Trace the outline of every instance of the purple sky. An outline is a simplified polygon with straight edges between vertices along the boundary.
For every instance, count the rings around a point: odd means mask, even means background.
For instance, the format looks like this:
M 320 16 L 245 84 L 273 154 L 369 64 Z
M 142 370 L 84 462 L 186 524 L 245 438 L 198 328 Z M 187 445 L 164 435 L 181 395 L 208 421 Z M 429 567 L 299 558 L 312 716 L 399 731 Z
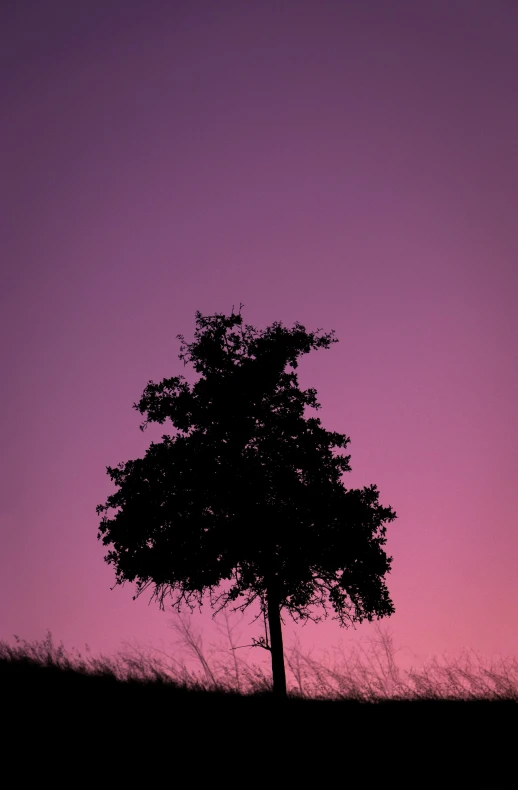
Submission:
M 275 320 L 336 331 L 340 343 L 305 357 L 299 369 L 300 385 L 317 387 L 324 427 L 349 434 L 352 471 L 344 480 L 347 487 L 378 484 L 381 503 L 395 508 L 399 519 L 389 526 L 388 552 L 395 557 L 388 584 L 397 612 L 388 622 L 397 644 L 407 644 L 419 658 L 468 646 L 487 654 L 518 654 L 518 536 L 516 511 L 518 166 L 518 5 L 512 0 L 217 2 L 18 0 L 0 10 L 2 91 L 2 397 L 0 637 L 42 638 L 48 629 L 67 645 L 111 652 L 126 638 L 170 642 L 169 617 L 143 599 L 133 603 L 130 585 L 113 591 L 114 570 L 104 563 L 95 509 L 113 490 L 105 467 L 140 456 L 168 427 L 139 432 L 140 416 L 132 407 L 148 381 L 184 373 L 176 333 L 193 338 L 195 311 L 228 313 L 242 301 L 244 320 L 262 329 Z M 298 630 L 304 642 L 332 646 L 346 633 L 331 622 Z

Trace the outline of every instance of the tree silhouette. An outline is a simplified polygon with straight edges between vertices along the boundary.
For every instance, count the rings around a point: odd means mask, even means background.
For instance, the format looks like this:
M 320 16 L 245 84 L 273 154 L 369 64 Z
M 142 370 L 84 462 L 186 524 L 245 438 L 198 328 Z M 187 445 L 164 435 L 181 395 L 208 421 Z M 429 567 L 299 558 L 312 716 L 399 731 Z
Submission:
M 149 588 L 162 609 L 167 597 L 179 611 L 182 603 L 201 605 L 204 594 L 218 610 L 230 604 L 242 611 L 258 600 L 270 634 L 255 642 L 271 650 L 274 693 L 280 697 L 287 695 L 280 612 L 287 611 L 294 619 L 319 621 L 331 611 L 342 626 L 391 614 L 395 611 L 383 578 L 393 561 L 384 551 L 386 525 L 397 517 L 391 508 L 379 505 L 376 485 L 347 491 L 341 480 L 342 472 L 350 471 L 349 456 L 334 452 L 350 443 L 347 436 L 325 430 L 317 417 L 305 417 L 304 408 L 320 409 L 315 389 L 300 390 L 296 373 L 299 356 L 337 342 L 333 333 L 308 332 L 298 321 L 291 330 L 276 322 L 262 332 L 242 322 L 241 305 L 238 314 L 203 316 L 197 311 L 195 340 L 187 344 L 182 334 L 179 358 L 202 376 L 191 387 L 182 375 L 147 384 L 140 401 L 132 406 L 147 417 L 140 427 L 143 431 L 149 423 L 171 421 L 176 432 L 149 446 L 144 458 L 128 461 L 106 471 L 119 490 L 97 507 L 97 514 L 119 508 L 111 520 L 104 514 L 97 537 L 112 547 L 104 559 L 116 569 L 116 583 L 136 582 L 136 598 Z

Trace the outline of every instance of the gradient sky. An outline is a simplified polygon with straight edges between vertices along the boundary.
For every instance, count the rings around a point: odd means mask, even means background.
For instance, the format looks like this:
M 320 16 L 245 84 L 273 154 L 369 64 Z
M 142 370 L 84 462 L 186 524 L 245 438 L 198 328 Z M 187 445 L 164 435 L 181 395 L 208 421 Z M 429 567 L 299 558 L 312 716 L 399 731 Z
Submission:
M 141 417 L 132 407 L 148 381 L 184 373 L 176 333 L 193 336 L 195 311 L 228 313 L 242 302 L 244 321 L 262 329 L 276 320 L 335 331 L 340 343 L 302 358 L 299 384 L 317 387 L 324 427 L 349 434 L 352 470 L 344 479 L 347 488 L 377 483 L 382 504 L 393 506 L 399 517 L 389 528 L 388 552 L 395 557 L 388 584 L 397 612 L 388 622 L 397 645 L 407 645 L 418 659 L 471 646 L 486 655 L 518 653 L 518 535 L 516 514 L 518 166 L 518 5 L 512 0 L 360 0 L 169 2 L 158 0 L 21 0 L 1 4 L 2 307 L 0 638 L 42 639 L 47 629 L 67 645 L 111 652 L 125 639 L 170 644 L 170 617 L 143 598 L 133 603 L 130 585 L 111 591 L 115 572 L 104 563 L 95 508 L 114 490 L 105 467 L 139 456 L 168 429 L 165 425 L 139 432 Z M 368 624 L 352 634 L 330 622 L 297 630 L 304 644 L 327 645 L 373 632 Z M 208 628 L 209 608 L 199 621 Z M 295 629 L 288 620 L 286 641 Z

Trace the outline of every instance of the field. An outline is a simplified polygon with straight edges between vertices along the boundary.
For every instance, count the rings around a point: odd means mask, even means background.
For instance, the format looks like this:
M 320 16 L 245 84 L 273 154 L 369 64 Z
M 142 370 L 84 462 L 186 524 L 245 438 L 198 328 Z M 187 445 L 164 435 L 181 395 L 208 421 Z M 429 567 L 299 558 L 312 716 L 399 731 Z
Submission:
M 43 642 L 0 642 L 0 682 L 4 736 L 4 770 L 15 771 L 15 784 L 40 783 L 49 771 L 58 784 L 140 784 L 138 777 L 180 786 L 224 785 L 265 786 L 290 783 L 303 787 L 327 780 L 366 788 L 381 782 L 402 787 L 502 787 L 511 787 L 517 756 L 518 667 L 515 659 L 488 666 L 468 655 L 449 665 L 436 661 L 419 672 L 401 672 L 395 664 L 390 637 L 380 629 L 370 651 L 320 663 L 295 646 L 286 652 L 290 691 L 289 699 L 280 703 L 272 699 L 267 672 L 240 659 L 231 648 L 219 654 L 206 649 L 200 635 L 193 632 L 186 619 L 175 624 L 184 646 L 183 658 L 148 653 L 130 646 L 113 658 L 84 656 L 55 645 L 49 633 Z M 184 653 L 197 657 L 199 670 L 189 669 Z M 233 639 L 226 621 L 228 642 Z

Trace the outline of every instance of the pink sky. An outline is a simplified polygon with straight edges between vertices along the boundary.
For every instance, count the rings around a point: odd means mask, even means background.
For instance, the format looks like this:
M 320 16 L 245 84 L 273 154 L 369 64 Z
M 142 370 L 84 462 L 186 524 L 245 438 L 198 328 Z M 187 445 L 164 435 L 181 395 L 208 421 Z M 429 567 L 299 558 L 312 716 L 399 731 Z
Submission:
M 141 456 L 167 425 L 139 432 L 140 416 L 132 407 L 148 381 L 184 373 L 176 333 L 193 336 L 195 311 L 228 313 L 242 301 L 244 320 L 262 329 L 275 320 L 335 331 L 340 343 L 302 359 L 300 385 L 317 387 L 324 427 L 349 434 L 352 472 L 343 480 L 348 488 L 377 483 L 382 504 L 394 507 L 399 517 L 389 528 L 388 552 L 395 557 L 388 584 L 397 612 L 388 622 L 397 645 L 407 645 L 418 658 L 471 646 L 485 654 L 518 654 L 518 536 L 515 500 L 516 479 L 518 176 L 518 5 L 502 0 L 327 2 L 210 2 L 25 0 L 2 8 L 2 274 L 2 465 L 0 481 L 0 639 L 43 637 L 47 629 L 67 645 L 111 652 L 125 639 L 171 643 L 170 617 L 126 586 L 113 591 L 114 570 L 104 563 L 95 509 L 113 490 L 105 466 Z M 304 644 L 331 645 L 352 635 L 331 622 L 298 630 Z M 367 624 L 355 636 L 373 633 Z M 211 623 L 208 608 L 200 622 Z

